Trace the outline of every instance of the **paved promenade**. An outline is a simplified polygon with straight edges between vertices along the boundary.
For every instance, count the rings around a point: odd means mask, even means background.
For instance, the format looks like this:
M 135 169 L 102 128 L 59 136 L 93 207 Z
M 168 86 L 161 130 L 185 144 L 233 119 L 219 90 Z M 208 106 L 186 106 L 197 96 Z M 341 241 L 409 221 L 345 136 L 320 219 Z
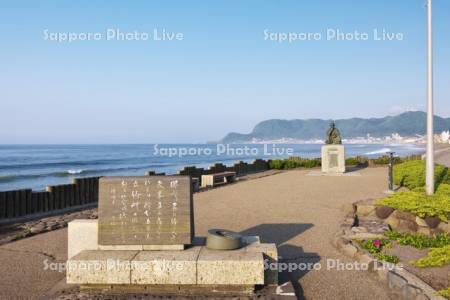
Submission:
M 448 166 L 446 167 L 450 167 L 450 145 L 447 146 L 443 147 L 441 147 L 436 151 L 435 158 L 436 162 Z
M 283 262 L 321 262 L 322 270 L 300 271 L 282 274 L 281 279 L 293 281 L 300 299 L 389 299 L 388 289 L 373 276 L 363 271 L 342 271 L 335 268 L 327 271 L 327 261 L 352 262 L 333 248 L 332 239 L 345 214 L 342 207 L 358 200 L 383 196 L 382 191 L 386 189 L 386 180 L 387 170 L 383 168 L 373 168 L 360 171 L 360 176 L 308 176 L 309 171 L 292 171 L 243 182 L 201 193 L 194 194 L 196 235 L 205 235 L 208 228 L 224 228 L 262 237 L 262 242 L 277 242 Z M 0 246 L 0 261 L 3 277 L 0 283 L 0 299 L 13 299 L 36 298 L 64 278 L 64 273 L 44 269 L 44 262 L 63 262 L 66 258 L 67 229 L 62 229 Z

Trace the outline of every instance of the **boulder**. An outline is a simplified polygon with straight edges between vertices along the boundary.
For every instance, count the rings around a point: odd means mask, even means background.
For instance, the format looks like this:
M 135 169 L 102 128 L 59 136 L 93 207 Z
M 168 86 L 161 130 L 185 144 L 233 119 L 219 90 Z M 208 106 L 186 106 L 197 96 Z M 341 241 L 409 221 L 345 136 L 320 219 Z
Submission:
M 391 228 L 396 230 L 398 228 L 400 221 L 400 220 L 395 217 L 395 214 L 391 214 L 388 218 L 384 220 L 384 223 L 389 225 Z
M 357 204 L 357 214 L 360 216 L 367 216 L 372 215 L 375 210 L 375 206 L 374 205 L 366 204 Z
M 437 217 L 426 217 L 425 220 L 426 224 L 431 228 L 433 229 L 438 227 L 439 223 L 440 223 L 440 219 Z
M 395 212 L 393 213 L 397 219 L 405 220 L 415 222 L 416 218 L 416 216 L 408 212 L 406 212 L 399 210 L 395 210 Z
M 428 227 L 428 225 L 425 220 L 419 217 L 416 217 L 416 220 L 415 220 L 417 224 L 421 227 Z
M 442 222 L 441 222 L 438 227 L 440 229 L 444 232 L 446 232 L 450 234 L 450 223 Z
M 356 227 L 352 227 L 351 230 L 352 232 L 357 233 L 366 233 L 368 231 L 367 228 L 359 226 L 360 227 L 354 226 Z
M 407 283 L 407 280 L 400 275 L 394 272 L 395 271 L 390 271 L 388 274 L 388 282 L 389 288 L 393 289 L 397 289 L 399 290 L 403 288 Z
M 416 222 L 414 221 L 407 220 L 401 219 L 398 226 L 396 229 L 397 231 L 405 233 L 405 232 L 409 233 L 413 233 L 417 232 L 418 228 L 418 226 Z
M 429 236 L 431 235 L 431 230 L 428 226 L 426 227 L 419 226 L 417 232 L 418 233 L 423 234 Z
M 341 251 L 347 256 L 352 257 L 354 257 L 358 251 L 357 248 L 349 243 L 349 244 L 344 245 L 341 247 Z
M 393 208 L 386 206 L 378 206 L 380 207 L 376 207 L 376 216 L 381 219 L 385 219 L 389 217 L 392 213 L 394 210 Z

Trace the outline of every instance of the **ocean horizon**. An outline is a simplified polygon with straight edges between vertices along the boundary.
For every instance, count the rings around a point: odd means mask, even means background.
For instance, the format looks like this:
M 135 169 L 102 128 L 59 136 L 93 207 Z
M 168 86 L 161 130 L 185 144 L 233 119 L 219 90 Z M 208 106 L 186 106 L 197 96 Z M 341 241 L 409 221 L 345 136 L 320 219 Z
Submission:
M 70 145 L 0 145 L 0 191 L 23 189 L 44 190 L 46 186 L 70 183 L 74 178 L 104 176 L 141 176 L 150 170 L 158 173 L 175 174 L 186 166 L 193 166 L 206 168 L 215 163 L 222 163 L 226 165 L 232 165 L 238 161 L 251 162 L 256 159 L 271 159 L 286 158 L 290 156 L 298 156 L 308 158 L 320 157 L 321 144 L 192 144 L 102 144 Z M 423 153 L 424 149 L 422 145 L 408 144 L 346 144 L 346 157 L 361 155 L 372 158 L 381 156 L 390 150 L 401 156 Z

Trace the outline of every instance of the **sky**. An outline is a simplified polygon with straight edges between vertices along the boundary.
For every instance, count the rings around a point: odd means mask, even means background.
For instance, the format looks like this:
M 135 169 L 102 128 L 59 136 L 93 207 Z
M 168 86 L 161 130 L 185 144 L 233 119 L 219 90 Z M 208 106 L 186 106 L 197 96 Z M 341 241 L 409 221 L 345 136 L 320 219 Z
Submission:
M 268 119 L 297 119 L 312 118 L 335 119 L 354 117 L 381 117 L 411 110 L 424 110 L 426 101 L 426 0 L 393 0 L 241 1 L 219 0 L 213 1 L 2 1 L 0 11 L 0 144 L 93 143 L 192 143 L 218 140 L 229 132 L 248 133 L 258 122 Z M 450 0 L 434 0 L 434 38 L 435 114 L 450 117 Z M 395 40 L 375 40 L 374 29 L 395 34 Z M 338 31 L 349 34 L 340 40 L 326 34 Z M 117 31 L 130 34 L 128 41 L 123 35 L 111 34 Z M 284 33 L 298 40 L 281 40 Z M 302 40 L 308 33 L 320 38 Z M 79 40 L 63 40 L 68 33 Z M 164 29 L 166 40 L 158 40 Z M 95 38 L 82 40 L 90 32 Z

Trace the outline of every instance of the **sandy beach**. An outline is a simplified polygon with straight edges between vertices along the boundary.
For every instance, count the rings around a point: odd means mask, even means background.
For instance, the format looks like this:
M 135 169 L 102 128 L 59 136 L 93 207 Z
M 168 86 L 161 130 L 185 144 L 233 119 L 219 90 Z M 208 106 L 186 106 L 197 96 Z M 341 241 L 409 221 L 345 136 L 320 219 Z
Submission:
M 345 215 L 345 207 L 354 202 L 362 199 L 382 197 L 386 186 L 387 169 L 383 168 L 368 168 L 358 172 L 357 176 L 310 176 L 310 170 L 294 170 L 260 178 L 243 181 L 235 184 L 199 193 L 194 195 L 196 236 L 204 236 L 208 229 L 218 227 L 237 231 L 249 235 L 260 235 L 263 242 L 270 242 L 278 245 L 281 262 L 320 262 L 323 269 L 281 274 L 281 281 L 293 280 L 299 299 L 389 299 L 388 289 L 369 273 L 362 271 L 341 271 L 334 268 L 327 270 L 327 260 L 331 259 L 343 262 L 352 262 L 334 248 L 332 240 Z M 35 298 L 43 294 L 64 278 L 65 274 L 50 270 L 44 270 L 45 262 L 64 262 L 67 257 L 67 229 L 61 229 L 0 246 L 0 263 L 4 272 L 9 274 L 0 282 L 0 298 L 12 299 Z

